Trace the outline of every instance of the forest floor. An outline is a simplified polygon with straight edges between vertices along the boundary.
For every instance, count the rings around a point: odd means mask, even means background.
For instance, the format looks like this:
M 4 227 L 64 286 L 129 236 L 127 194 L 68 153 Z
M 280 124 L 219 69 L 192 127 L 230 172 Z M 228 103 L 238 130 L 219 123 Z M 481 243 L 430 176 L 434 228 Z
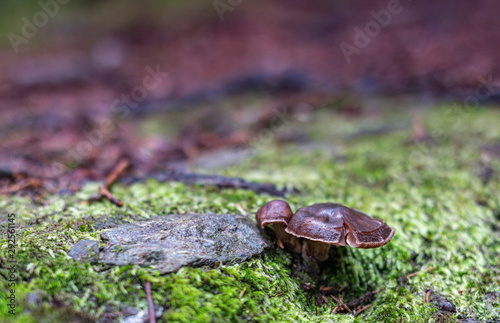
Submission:
M 492 0 L 423 2 L 401 1 L 388 21 L 359 46 L 359 31 L 374 25 L 394 1 L 267 1 L 243 2 L 221 18 L 211 2 L 192 4 L 169 1 L 128 2 L 110 0 L 69 3 L 22 43 L 13 45 L 6 36 L 0 40 L 0 264 L 0 322 L 84 322 L 145 321 L 149 299 L 154 302 L 159 322 L 255 321 L 304 322 L 340 321 L 395 322 L 500 322 L 500 172 L 499 45 L 499 5 Z M 115 226 L 149 220 L 170 214 L 229 214 L 250 223 L 261 206 L 275 197 L 287 200 L 293 209 L 314 203 L 338 202 L 378 218 L 396 230 L 392 241 L 380 249 L 331 248 L 329 260 L 317 267 L 278 247 L 271 229 L 256 231 L 272 244 L 255 257 L 178 270 L 161 275 L 155 266 L 122 265 L 75 261 L 70 255 L 80 240 L 93 240 L 101 254 L 109 245 L 105 233 Z M 0 5 L 0 34 L 23 33 L 23 23 L 44 11 L 39 2 L 6 2 Z M 117 167 L 122 169 L 116 181 L 105 182 Z M 342 43 L 357 47 L 348 56 L 342 49 Z M 14 315 L 9 313 L 9 297 L 15 297 Z M 15 245 L 9 238 L 15 230 Z
M 7 306 L 8 280 L 0 280 L 0 321 L 5 322 L 108 322 L 139 314 L 148 307 L 144 284 L 150 282 L 159 320 L 164 322 L 255 321 L 421 322 L 431 320 L 439 322 L 467 321 L 496 322 L 500 320 L 500 163 L 498 148 L 500 109 L 493 107 L 474 108 L 450 103 L 435 103 L 425 108 L 405 98 L 393 99 L 370 98 L 368 104 L 354 115 L 336 102 L 306 108 L 299 104 L 280 119 L 263 127 L 249 138 L 245 149 L 223 149 L 190 163 L 190 170 L 199 173 L 242 177 L 247 181 L 274 183 L 280 188 L 297 188 L 284 196 L 294 210 L 302 206 L 325 201 L 337 202 L 353 207 L 382 220 L 396 230 L 391 243 L 379 249 L 332 248 L 328 261 L 317 268 L 306 264 L 297 256 L 281 250 L 269 230 L 265 231 L 274 245 L 259 256 L 238 264 L 223 264 L 196 268 L 186 267 L 174 273 L 161 275 L 153 268 L 134 265 L 114 266 L 76 262 L 67 253 L 81 239 L 97 240 L 101 249 L 105 246 L 101 233 L 107 230 L 103 223 L 122 223 L 146 220 L 155 216 L 176 213 L 212 213 L 241 214 L 253 219 L 258 208 L 275 197 L 248 190 L 217 187 L 151 179 L 139 182 L 121 182 L 112 186 L 112 193 L 125 204 L 122 208 L 107 200 L 90 201 L 103 182 L 88 180 L 75 192 L 7 194 L 0 197 L 2 237 L 0 241 L 1 276 L 8 277 L 7 214 L 15 214 L 16 246 L 16 315 L 9 315 Z M 146 131 L 163 130 L 178 123 L 169 113 L 168 118 L 156 116 L 141 120 L 138 126 Z M 267 104 L 267 98 L 247 96 L 236 100 L 246 102 L 246 110 L 239 110 L 238 115 L 254 115 L 259 106 Z M 340 302 L 348 303 L 377 290 L 350 309 L 337 307 Z M 412 125 L 425 131 L 412 130 Z M 235 104 L 230 98 L 225 104 Z

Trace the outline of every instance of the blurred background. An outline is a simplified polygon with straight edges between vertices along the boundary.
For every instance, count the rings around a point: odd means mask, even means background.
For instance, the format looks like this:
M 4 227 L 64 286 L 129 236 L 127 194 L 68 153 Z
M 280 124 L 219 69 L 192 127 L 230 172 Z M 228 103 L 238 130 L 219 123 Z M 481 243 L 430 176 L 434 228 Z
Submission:
M 118 161 L 125 158 L 133 165 L 128 172 L 138 177 L 164 170 L 190 171 L 194 168 L 208 170 L 237 164 L 251 153 L 252 142 L 258 141 L 272 145 L 287 143 L 303 144 L 318 138 L 299 127 L 289 127 L 266 140 L 263 130 L 279 126 L 291 114 L 297 122 L 307 123 L 313 112 L 327 109 L 358 121 L 359 129 L 349 130 L 351 136 L 361 131 L 380 134 L 395 128 L 414 128 L 415 136 L 426 137 L 418 118 L 409 121 L 414 112 L 443 101 L 472 106 L 494 104 L 499 101 L 500 5 L 494 0 L 425 2 L 419 1 L 314 1 L 296 0 L 251 1 L 237 0 L 195 1 L 42 0 L 1 2 L 0 7 L 0 130 L 0 190 L 5 193 L 31 192 L 36 195 L 52 192 L 76 191 L 84 180 L 102 180 Z M 390 118 L 381 123 L 374 116 L 387 112 L 405 115 L 404 121 Z

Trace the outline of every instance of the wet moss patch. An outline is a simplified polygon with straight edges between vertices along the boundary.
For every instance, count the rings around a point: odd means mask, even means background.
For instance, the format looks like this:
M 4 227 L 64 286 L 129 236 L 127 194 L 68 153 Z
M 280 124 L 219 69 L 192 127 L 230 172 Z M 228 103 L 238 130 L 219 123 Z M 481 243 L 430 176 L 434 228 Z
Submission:
M 274 244 L 264 255 L 236 265 L 220 264 L 216 267 L 182 268 L 178 272 L 162 276 L 152 268 L 133 266 L 111 266 L 75 262 L 67 255 L 72 245 L 83 239 L 98 241 L 101 249 L 105 246 L 100 234 L 108 227 L 175 213 L 251 214 L 273 197 L 242 190 L 220 190 L 203 187 L 190 187 L 177 183 L 161 183 L 152 180 L 127 186 L 116 185 L 112 192 L 127 205 L 119 208 L 107 202 L 88 204 L 85 200 L 97 191 L 98 183 L 90 183 L 74 196 L 50 196 L 43 207 L 21 197 L 1 197 L 0 202 L 2 231 L 4 230 L 6 212 L 16 213 L 18 279 L 16 289 L 16 316 L 8 315 L 5 301 L 0 303 L 0 322 L 65 321 L 69 319 L 112 321 L 147 307 L 143 283 L 152 282 L 154 304 L 163 308 L 162 320 L 166 322 L 242 321 L 341 321 L 395 322 L 453 321 L 459 318 L 472 318 L 482 321 L 500 321 L 500 289 L 499 176 L 493 176 L 485 185 L 479 175 L 480 145 L 500 139 L 499 110 L 478 110 L 467 114 L 467 121 L 455 126 L 446 119 L 445 107 L 426 112 L 425 117 L 431 132 L 438 129 L 442 133 L 434 145 L 408 144 L 411 130 L 397 130 L 376 136 L 349 136 L 359 131 L 355 121 L 324 110 L 313 115 L 310 124 L 294 124 L 323 144 L 305 153 L 301 145 L 258 147 L 256 155 L 235 168 L 217 171 L 224 174 L 241 176 L 248 180 L 271 181 L 281 186 L 294 185 L 303 193 L 287 197 L 293 209 L 318 202 L 338 202 L 383 220 L 396 230 L 395 238 L 383 248 L 367 250 L 340 248 L 331 251 L 329 262 L 318 269 L 297 267 L 295 256 L 282 251 Z M 335 301 L 318 306 L 314 302 L 319 286 L 346 286 L 344 300 L 349 301 L 371 291 L 385 287 L 374 298 L 372 305 L 359 316 L 331 314 Z M 426 294 L 430 289 L 455 305 L 456 313 L 442 311 L 433 301 L 426 303 Z M 7 240 L 3 233 L 0 243 L 1 276 L 6 278 Z M 6 298 L 7 281 L 0 278 L 0 299 Z M 335 155 L 325 152 L 322 145 L 336 146 Z M 407 115 L 401 114 L 402 125 L 410 119 Z M 498 164 L 492 163 L 495 172 L 499 172 Z M 384 126 L 384 118 L 377 121 Z

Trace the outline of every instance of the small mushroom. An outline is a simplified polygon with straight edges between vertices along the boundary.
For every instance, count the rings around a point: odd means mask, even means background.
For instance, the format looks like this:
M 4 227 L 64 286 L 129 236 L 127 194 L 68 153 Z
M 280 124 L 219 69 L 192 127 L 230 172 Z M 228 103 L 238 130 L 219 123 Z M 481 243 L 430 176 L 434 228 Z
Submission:
M 357 248 L 375 248 L 380 247 L 388 243 L 394 234 L 394 230 L 381 221 L 373 218 L 357 210 L 349 208 L 340 204 L 328 203 L 320 203 L 298 209 L 294 216 L 289 221 L 285 231 L 297 237 L 302 238 L 302 254 L 305 259 L 312 262 L 320 262 L 325 261 L 328 257 L 328 252 L 331 245 L 349 246 Z
M 293 213 L 288 203 L 281 200 L 274 200 L 267 203 L 256 212 L 256 219 L 261 228 L 267 225 L 272 224 L 279 244 L 282 249 L 290 250 L 296 253 L 301 253 L 301 245 L 300 240 L 292 235 L 285 232 L 285 228 L 292 217 Z

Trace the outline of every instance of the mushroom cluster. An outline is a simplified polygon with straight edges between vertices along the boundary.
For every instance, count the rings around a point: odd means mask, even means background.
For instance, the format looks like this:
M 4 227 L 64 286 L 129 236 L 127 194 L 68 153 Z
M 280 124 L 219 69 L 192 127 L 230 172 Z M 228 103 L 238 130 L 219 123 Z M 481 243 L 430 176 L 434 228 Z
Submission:
M 388 243 L 394 234 L 394 230 L 386 224 L 359 211 L 336 203 L 321 203 L 299 208 L 294 215 L 287 201 L 273 200 L 261 207 L 256 214 L 257 223 L 263 228 L 267 225 L 272 224 L 280 247 L 296 253 L 302 253 L 303 258 L 311 262 L 317 263 L 325 261 L 328 257 L 330 245 L 343 246 L 348 245 L 355 248 L 375 248 L 380 247 Z

